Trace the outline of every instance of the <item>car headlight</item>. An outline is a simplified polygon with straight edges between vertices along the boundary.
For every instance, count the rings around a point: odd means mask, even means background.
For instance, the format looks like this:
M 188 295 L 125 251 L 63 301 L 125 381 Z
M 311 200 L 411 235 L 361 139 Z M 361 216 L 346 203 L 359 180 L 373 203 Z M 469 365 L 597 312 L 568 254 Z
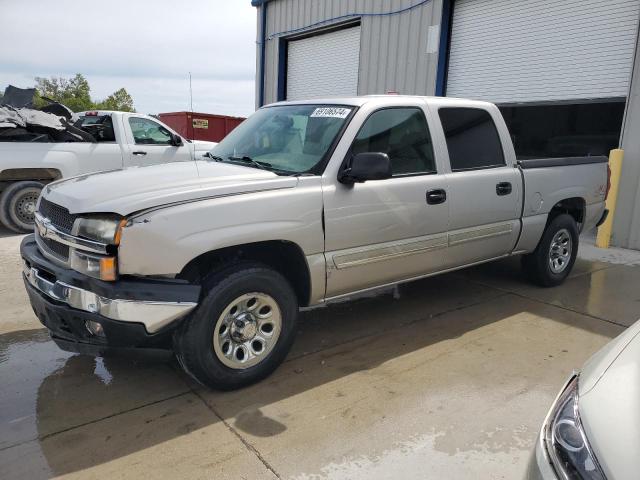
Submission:
M 115 281 L 117 277 L 117 263 L 113 246 L 119 246 L 121 231 L 127 221 L 116 215 L 97 215 L 95 216 L 79 218 L 74 228 L 76 235 L 90 240 L 106 244 L 111 255 L 99 255 L 85 252 L 74 248 L 70 256 L 70 267 L 79 272 L 104 281 Z
M 77 235 L 92 240 L 111 245 L 118 245 L 119 243 L 121 230 L 125 222 L 121 217 L 114 215 L 99 215 L 101 216 L 82 217 L 77 220 Z
M 558 398 L 548 417 L 548 423 L 545 427 L 545 442 L 548 453 L 559 476 L 564 479 L 606 480 L 604 475 L 591 449 L 582 426 L 578 409 L 578 376 L 575 375 Z

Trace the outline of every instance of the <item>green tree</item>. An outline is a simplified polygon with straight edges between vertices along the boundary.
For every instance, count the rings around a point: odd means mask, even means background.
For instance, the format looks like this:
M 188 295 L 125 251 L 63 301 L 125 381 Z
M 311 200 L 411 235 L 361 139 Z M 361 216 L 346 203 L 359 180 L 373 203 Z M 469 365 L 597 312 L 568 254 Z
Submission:
M 96 109 L 107 110 L 113 110 L 131 112 L 135 112 L 132 96 L 123 88 L 121 88 L 96 105 Z
M 56 77 L 47 78 L 37 77 L 35 78 L 38 95 L 33 103 L 37 106 L 45 104 L 41 97 L 46 97 L 65 105 L 75 112 L 80 111 L 89 110 L 96 107 L 90 96 L 90 87 L 88 82 L 82 74 L 76 74 L 73 78 Z
M 75 112 L 98 109 L 109 110 L 118 110 L 131 112 L 135 111 L 131 95 L 123 88 L 119 89 L 102 101 L 95 101 L 91 99 L 89 81 L 81 74 L 76 74 L 73 78 L 55 77 L 45 78 L 39 77 L 35 77 L 36 85 L 36 94 L 34 100 L 34 106 L 38 108 L 48 104 L 42 97 L 45 97 L 65 105 Z

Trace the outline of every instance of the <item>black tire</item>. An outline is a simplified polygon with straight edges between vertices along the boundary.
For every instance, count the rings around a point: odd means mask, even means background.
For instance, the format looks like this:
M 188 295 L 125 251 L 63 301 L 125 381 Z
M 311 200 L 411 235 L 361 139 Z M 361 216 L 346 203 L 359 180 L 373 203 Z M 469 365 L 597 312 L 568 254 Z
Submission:
M 543 287 L 549 287 L 561 285 L 570 273 L 576 259 L 579 241 L 579 233 L 575 219 L 567 214 L 560 214 L 552 219 L 547 226 L 537 247 L 531 254 L 525 255 L 522 259 L 522 265 L 525 273 L 532 282 Z M 564 237 L 563 232 L 568 233 L 569 238 L 565 243 L 570 246 L 570 251 L 566 252 L 566 247 L 556 245 L 555 251 L 562 251 L 565 255 L 569 253 L 565 261 L 558 257 L 555 262 L 559 262 L 556 267 L 552 267 L 551 252 L 552 244 L 557 236 Z
M 202 298 L 198 306 L 180 326 L 174 335 L 174 351 L 179 362 L 186 372 L 202 384 L 210 388 L 220 390 L 233 390 L 257 382 L 272 373 L 284 360 L 294 340 L 298 313 L 298 302 L 294 291 L 289 283 L 281 274 L 266 266 L 254 263 L 244 263 L 231 266 L 212 275 L 204 282 Z M 273 343 L 272 349 L 255 365 L 242 369 L 229 367 L 219 358 L 214 348 L 214 332 L 217 323 L 227 308 L 239 297 L 254 292 L 258 292 L 271 297 L 277 304 L 281 318 L 279 335 Z
M 33 181 L 20 181 L 12 184 L 7 187 L 0 196 L 0 221 L 4 226 L 17 233 L 29 233 L 33 231 L 34 225 L 34 213 L 37 200 L 44 185 L 41 183 Z

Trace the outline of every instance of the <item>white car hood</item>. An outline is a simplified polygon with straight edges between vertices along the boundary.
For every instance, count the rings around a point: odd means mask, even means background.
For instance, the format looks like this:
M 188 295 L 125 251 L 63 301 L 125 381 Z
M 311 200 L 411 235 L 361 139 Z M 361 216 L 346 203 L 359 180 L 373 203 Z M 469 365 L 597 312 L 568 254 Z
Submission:
M 579 383 L 579 400 L 578 407 L 587 438 L 607 478 L 616 480 L 637 479 L 640 468 L 640 398 L 640 321 L 638 321 L 592 357 L 582 370 Z
M 115 213 L 126 215 L 153 207 L 192 200 L 260 191 L 294 187 L 299 179 L 295 177 L 279 176 L 271 172 L 250 167 L 209 161 L 197 161 L 195 162 L 179 162 L 78 176 L 50 184 L 44 190 L 43 197 L 52 202 L 64 206 L 72 213 Z

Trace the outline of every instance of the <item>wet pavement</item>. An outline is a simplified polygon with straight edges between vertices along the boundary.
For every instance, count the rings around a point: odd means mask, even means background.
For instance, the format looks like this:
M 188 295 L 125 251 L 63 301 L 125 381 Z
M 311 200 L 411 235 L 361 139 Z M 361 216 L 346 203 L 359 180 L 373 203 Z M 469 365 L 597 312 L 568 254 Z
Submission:
M 19 237 L 5 236 L 0 239 L 0 470 L 2 479 L 65 477 L 85 478 L 296 478 L 300 479 L 333 478 L 520 478 L 542 419 L 565 378 L 589 356 L 640 316 L 640 255 L 636 252 L 601 252 L 586 244 L 569 280 L 563 286 L 545 290 L 530 286 L 521 276 L 517 258 L 416 282 L 346 302 L 302 312 L 298 338 L 286 362 L 267 380 L 240 391 L 224 393 L 207 391 L 184 376 L 175 363 L 143 363 L 121 358 L 95 358 L 64 353 L 52 343 L 31 312 L 22 289 L 17 248 Z

